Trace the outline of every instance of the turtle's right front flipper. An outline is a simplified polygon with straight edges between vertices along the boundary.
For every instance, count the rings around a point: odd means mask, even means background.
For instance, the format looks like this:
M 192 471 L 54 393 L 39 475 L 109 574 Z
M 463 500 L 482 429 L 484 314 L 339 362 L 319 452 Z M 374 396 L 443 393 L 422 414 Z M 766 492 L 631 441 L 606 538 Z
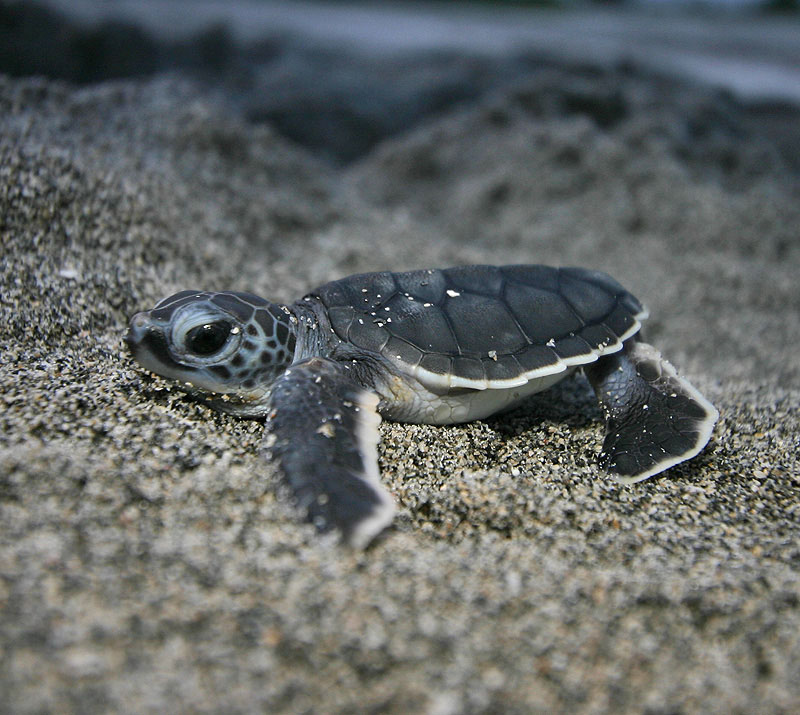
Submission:
M 634 340 L 627 341 L 622 351 L 601 357 L 596 363 L 584 366 L 584 370 L 594 390 L 606 417 L 606 432 L 601 459 L 603 465 L 624 483 L 633 483 L 659 473 L 698 454 L 709 440 L 719 412 L 689 382 L 679 377 L 673 366 L 651 345 Z
M 271 389 L 270 406 L 266 425 L 268 449 L 279 464 L 285 481 L 298 505 L 309 520 L 322 531 L 336 528 L 341 532 L 344 540 L 358 548 L 363 548 L 392 521 L 394 505 L 390 495 L 380 484 L 376 448 L 380 418 L 375 409 L 378 397 L 354 383 L 339 362 L 316 357 L 292 366 L 275 381 Z

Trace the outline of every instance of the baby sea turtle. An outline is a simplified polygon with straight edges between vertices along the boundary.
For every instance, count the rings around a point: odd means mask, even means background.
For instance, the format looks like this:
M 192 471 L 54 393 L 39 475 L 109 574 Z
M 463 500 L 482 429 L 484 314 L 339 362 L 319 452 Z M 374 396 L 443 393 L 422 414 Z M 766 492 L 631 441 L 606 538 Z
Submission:
M 600 463 L 624 483 L 639 482 L 695 455 L 708 443 L 718 411 L 651 346 L 639 339 L 640 322 L 648 315 L 641 303 L 610 276 L 596 271 L 535 265 L 494 266 L 476 265 L 437 270 L 366 273 L 327 283 L 291 305 L 274 304 L 249 293 L 185 290 L 132 317 L 126 340 L 138 362 L 215 408 L 235 415 L 266 418 L 266 444 L 301 510 L 321 530 L 338 528 L 346 541 L 362 548 L 392 520 L 394 502 L 380 483 L 376 449 L 380 416 L 404 422 L 450 424 L 485 418 L 547 388 L 582 367 L 603 409 L 607 428 Z

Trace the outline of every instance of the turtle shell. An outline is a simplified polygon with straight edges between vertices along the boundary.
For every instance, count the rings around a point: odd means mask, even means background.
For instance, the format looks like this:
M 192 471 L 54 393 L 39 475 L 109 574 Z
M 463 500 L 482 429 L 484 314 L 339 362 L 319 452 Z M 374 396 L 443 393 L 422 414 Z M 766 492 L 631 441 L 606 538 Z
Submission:
M 623 341 L 638 331 L 646 312 L 641 303 L 606 273 L 579 268 L 559 268 L 537 265 L 491 266 L 479 265 L 398 273 L 382 272 L 355 275 L 326 284 L 311 294 L 326 307 L 333 331 L 340 339 L 366 351 L 377 352 L 431 388 L 505 388 L 523 384 L 532 379 L 564 371 L 569 367 L 595 361 L 600 355 L 620 350 Z

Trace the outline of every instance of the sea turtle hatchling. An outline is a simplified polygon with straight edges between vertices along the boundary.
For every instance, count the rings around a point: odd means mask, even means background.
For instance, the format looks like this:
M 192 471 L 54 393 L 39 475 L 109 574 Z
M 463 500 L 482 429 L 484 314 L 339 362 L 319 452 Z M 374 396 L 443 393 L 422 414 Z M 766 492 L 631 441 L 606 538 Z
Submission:
M 266 418 L 266 444 L 302 512 L 321 530 L 337 528 L 347 542 L 362 548 L 393 519 L 394 502 L 380 483 L 376 448 L 380 418 L 416 423 L 451 424 L 483 418 L 509 408 L 582 367 L 599 400 L 607 425 L 600 463 L 624 483 L 639 482 L 695 455 L 708 443 L 718 411 L 651 346 L 639 339 L 640 323 L 648 314 L 638 300 L 607 274 L 580 268 L 557 268 L 538 265 L 491 266 L 475 265 L 447 269 L 366 273 L 327 283 L 291 305 L 274 304 L 249 293 L 185 290 L 132 317 L 126 340 L 137 361 L 150 371 L 178 382 L 180 388 L 217 409 L 240 416 Z

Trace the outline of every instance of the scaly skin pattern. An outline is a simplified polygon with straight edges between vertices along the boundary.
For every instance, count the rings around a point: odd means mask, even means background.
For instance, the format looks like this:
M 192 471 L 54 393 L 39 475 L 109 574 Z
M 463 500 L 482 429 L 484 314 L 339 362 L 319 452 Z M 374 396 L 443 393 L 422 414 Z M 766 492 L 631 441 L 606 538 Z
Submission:
M 362 274 L 327 283 L 291 305 L 274 304 L 246 292 L 183 291 L 132 317 L 126 340 L 136 360 L 144 367 L 175 382 L 188 393 L 217 409 L 240 416 L 265 418 L 266 445 L 302 513 L 322 531 L 334 529 L 351 545 L 363 547 L 389 524 L 395 507 L 379 481 L 376 447 L 380 415 L 397 420 L 441 424 L 479 419 L 507 408 L 583 367 L 606 415 L 606 435 L 601 463 L 625 483 L 647 478 L 697 454 L 709 440 L 718 413 L 655 349 L 639 340 L 638 331 L 647 313 L 639 301 L 608 275 L 584 269 L 531 266 L 475 266 L 396 273 Z
M 297 345 L 298 317 L 285 306 L 272 303 L 252 294 L 237 292 L 211 292 L 186 290 L 159 302 L 152 310 L 133 315 L 126 340 L 137 361 L 153 372 L 177 381 L 192 395 L 208 398 L 217 409 L 245 416 L 260 416 L 265 410 L 264 402 L 271 384 L 294 360 Z

